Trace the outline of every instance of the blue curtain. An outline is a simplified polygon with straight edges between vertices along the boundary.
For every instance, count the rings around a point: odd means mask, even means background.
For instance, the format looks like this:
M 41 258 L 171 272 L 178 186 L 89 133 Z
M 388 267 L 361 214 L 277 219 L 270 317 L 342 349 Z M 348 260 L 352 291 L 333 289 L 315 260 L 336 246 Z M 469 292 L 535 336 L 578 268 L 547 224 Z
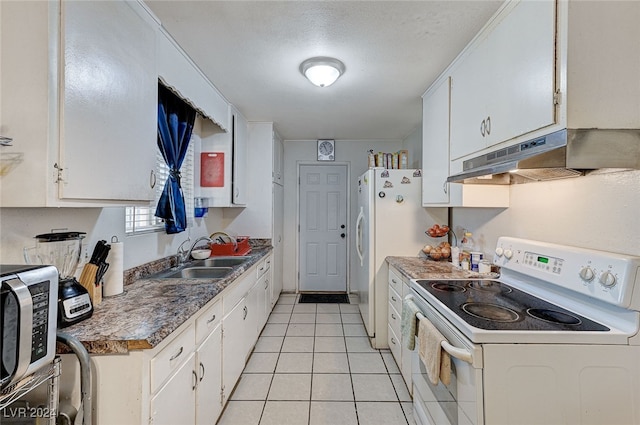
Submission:
M 170 169 L 170 173 L 157 206 L 155 215 L 165 221 L 165 228 L 167 234 L 179 233 L 185 230 L 187 226 L 186 219 L 185 203 L 180 180 L 180 169 L 188 148 L 196 115 L 195 110 L 167 88 L 159 84 L 158 89 L 158 136 L 157 141 L 158 147 L 166 163 Z

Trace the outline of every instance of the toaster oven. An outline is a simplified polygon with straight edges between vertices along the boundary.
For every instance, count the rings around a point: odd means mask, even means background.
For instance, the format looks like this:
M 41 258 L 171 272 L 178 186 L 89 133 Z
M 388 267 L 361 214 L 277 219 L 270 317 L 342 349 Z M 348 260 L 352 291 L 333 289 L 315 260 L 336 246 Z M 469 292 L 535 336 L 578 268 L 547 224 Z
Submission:
M 0 330 L 2 344 L 0 348 L 0 388 L 4 389 L 17 382 L 51 362 L 55 355 L 57 322 L 58 274 L 56 267 L 39 265 L 0 265 Z

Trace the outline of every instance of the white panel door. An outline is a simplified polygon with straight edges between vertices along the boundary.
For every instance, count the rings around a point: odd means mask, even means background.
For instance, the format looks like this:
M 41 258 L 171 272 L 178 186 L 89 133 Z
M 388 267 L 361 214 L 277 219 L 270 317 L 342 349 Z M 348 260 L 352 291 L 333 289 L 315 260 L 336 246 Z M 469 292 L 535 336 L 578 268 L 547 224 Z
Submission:
M 300 169 L 299 207 L 300 227 L 300 248 L 299 252 L 300 276 L 299 291 L 346 291 L 347 271 L 347 173 L 347 165 L 302 165 Z

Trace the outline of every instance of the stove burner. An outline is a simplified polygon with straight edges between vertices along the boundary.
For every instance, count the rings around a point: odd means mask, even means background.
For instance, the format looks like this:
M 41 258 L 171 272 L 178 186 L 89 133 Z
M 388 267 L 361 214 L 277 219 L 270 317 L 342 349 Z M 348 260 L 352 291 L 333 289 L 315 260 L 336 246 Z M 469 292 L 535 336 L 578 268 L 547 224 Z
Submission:
M 583 322 L 578 318 L 569 314 L 557 311 L 546 309 L 540 309 L 530 308 L 526 310 L 530 316 L 535 318 L 541 320 L 552 323 L 558 323 L 568 325 L 579 325 Z
M 488 280 L 473 280 L 468 283 L 468 287 L 474 289 L 497 293 L 507 294 L 513 291 L 511 288 L 505 285 L 503 285 L 499 282 Z
M 449 292 L 462 292 L 466 291 L 466 288 L 456 285 L 448 283 L 442 282 L 436 282 L 438 283 L 434 283 L 430 286 L 435 289 L 440 291 Z
M 499 322 L 514 322 L 519 320 L 520 316 L 516 311 L 495 304 L 485 303 L 466 303 L 462 305 L 462 310 L 473 316 L 483 319 Z

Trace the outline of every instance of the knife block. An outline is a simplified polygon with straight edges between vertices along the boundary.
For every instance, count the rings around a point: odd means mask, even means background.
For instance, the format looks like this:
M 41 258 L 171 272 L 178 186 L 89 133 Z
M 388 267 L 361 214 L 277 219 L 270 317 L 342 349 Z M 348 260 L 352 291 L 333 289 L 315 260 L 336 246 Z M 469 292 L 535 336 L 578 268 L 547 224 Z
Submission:
M 79 279 L 79 282 L 88 292 L 93 305 L 95 306 L 101 303 L 102 299 L 102 288 L 100 284 L 96 284 L 95 280 L 98 269 L 97 265 L 91 263 L 87 263 L 83 268 L 81 275 Z

